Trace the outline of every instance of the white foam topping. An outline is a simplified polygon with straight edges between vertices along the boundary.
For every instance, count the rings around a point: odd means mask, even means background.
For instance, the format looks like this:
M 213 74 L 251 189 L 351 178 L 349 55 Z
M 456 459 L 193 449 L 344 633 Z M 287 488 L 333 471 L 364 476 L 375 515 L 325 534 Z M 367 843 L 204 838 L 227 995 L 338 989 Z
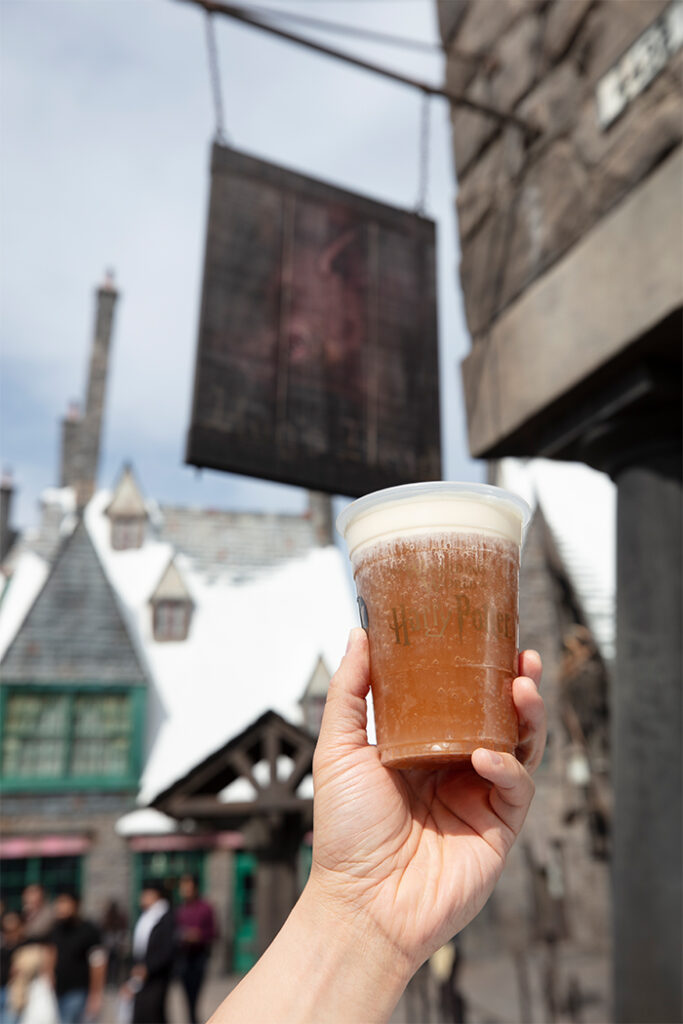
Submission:
M 345 508 L 337 519 L 337 528 L 346 541 L 352 561 L 368 545 L 410 535 L 445 532 L 476 533 L 501 537 L 520 546 L 531 515 L 530 507 L 518 496 L 494 486 L 449 482 L 411 484 L 383 490 L 362 497 Z

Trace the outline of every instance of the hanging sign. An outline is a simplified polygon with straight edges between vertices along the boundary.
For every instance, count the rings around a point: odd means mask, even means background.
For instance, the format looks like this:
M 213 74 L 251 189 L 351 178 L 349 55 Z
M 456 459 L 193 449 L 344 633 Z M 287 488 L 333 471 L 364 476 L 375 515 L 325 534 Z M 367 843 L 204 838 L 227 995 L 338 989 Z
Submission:
M 194 465 L 226 470 L 351 496 L 403 482 L 440 478 L 440 450 L 434 222 L 420 216 L 353 194 L 219 145 L 214 145 L 199 335 L 186 461 Z

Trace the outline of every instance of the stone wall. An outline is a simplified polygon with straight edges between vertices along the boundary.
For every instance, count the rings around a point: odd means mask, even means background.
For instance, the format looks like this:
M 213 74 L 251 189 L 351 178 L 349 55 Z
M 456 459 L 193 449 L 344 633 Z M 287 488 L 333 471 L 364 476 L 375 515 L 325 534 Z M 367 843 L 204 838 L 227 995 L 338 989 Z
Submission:
M 523 554 L 520 581 L 520 649 L 533 648 L 540 653 L 544 667 L 541 687 L 547 711 L 549 740 L 542 765 L 535 774 L 536 794 L 519 840 L 512 849 L 502 875 L 486 907 L 464 931 L 459 939 L 463 965 L 460 984 L 470 1022 L 501 1019 L 509 1023 L 552 1019 L 552 1012 L 568 1012 L 569 999 L 575 998 L 580 1016 L 586 1023 L 609 1020 L 609 880 L 607 859 L 596 855 L 589 820 L 586 793 L 569 779 L 568 766 L 573 749 L 562 718 L 564 694 L 564 638 L 580 616 L 541 509 L 537 509 L 530 527 Z M 592 681 L 599 688 L 607 683 L 604 675 Z
M 452 109 L 453 141 L 458 187 L 457 208 L 462 257 L 460 271 L 468 323 L 475 345 L 498 316 L 537 278 L 545 272 L 681 143 L 683 132 L 683 49 L 604 132 L 598 123 L 595 91 L 597 82 L 631 44 L 668 6 L 667 0 L 438 0 L 439 21 L 447 59 L 447 87 L 535 121 L 542 133 L 535 139 L 524 138 L 524 131 L 459 106 Z M 480 54 L 477 60 L 462 59 L 462 51 Z

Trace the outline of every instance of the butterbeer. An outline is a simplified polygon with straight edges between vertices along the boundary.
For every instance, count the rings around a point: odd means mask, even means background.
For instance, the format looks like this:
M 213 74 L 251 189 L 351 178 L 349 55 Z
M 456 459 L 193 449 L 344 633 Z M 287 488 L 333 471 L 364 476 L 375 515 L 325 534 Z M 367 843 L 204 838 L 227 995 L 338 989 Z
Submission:
M 363 624 L 369 636 L 371 677 L 378 745 L 383 763 L 393 768 L 435 767 L 467 759 L 478 745 L 513 753 L 518 743 L 517 722 L 511 691 L 517 660 L 519 563 L 522 535 L 530 512 L 523 501 L 495 487 L 438 483 L 394 488 L 361 498 L 342 513 L 337 523 L 349 546 Z

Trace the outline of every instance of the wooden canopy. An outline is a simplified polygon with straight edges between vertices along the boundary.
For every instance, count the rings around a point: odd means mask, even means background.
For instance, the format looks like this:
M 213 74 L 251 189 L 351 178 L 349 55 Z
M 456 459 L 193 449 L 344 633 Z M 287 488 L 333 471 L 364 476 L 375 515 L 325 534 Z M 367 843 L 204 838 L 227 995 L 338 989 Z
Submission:
M 306 775 L 311 773 L 313 753 L 316 740 L 310 733 L 290 723 L 273 711 L 268 711 L 157 796 L 152 803 L 155 808 L 178 819 L 191 819 L 216 829 L 240 829 L 251 817 L 293 814 L 300 818 L 305 828 L 310 828 L 312 820 L 312 800 L 297 796 L 297 789 Z M 237 802 L 221 800 L 219 796 L 231 783 L 240 778 L 245 780 L 254 791 L 254 798 Z M 289 760 L 283 766 L 283 756 Z M 266 772 L 260 763 L 265 762 Z

